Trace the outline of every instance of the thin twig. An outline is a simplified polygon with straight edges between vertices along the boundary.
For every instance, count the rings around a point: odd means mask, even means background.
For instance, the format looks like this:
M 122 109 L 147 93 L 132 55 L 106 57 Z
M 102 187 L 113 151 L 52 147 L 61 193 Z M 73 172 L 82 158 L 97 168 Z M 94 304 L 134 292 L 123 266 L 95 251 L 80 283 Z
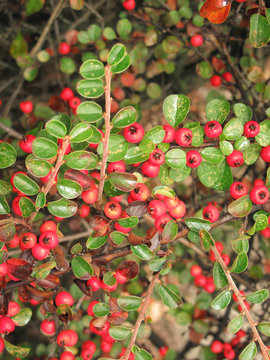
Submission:
M 98 195 L 97 204 L 98 208 L 101 208 L 102 197 L 105 179 L 105 175 L 107 160 L 109 153 L 108 148 L 109 144 L 109 140 L 111 128 L 110 120 L 111 104 L 111 79 L 112 75 L 108 64 L 105 68 L 105 112 L 104 116 L 105 124 L 105 133 L 103 145 L 103 153 L 102 160 L 100 168 L 100 180 L 98 190 Z
M 264 360 L 269 360 L 268 352 L 267 351 L 267 347 L 264 343 L 256 327 L 256 323 L 253 319 L 244 302 L 243 297 L 240 292 L 231 275 L 229 269 L 224 262 L 219 252 L 216 247 L 217 246 L 211 246 L 211 248 L 215 255 L 215 257 L 218 262 L 221 266 L 226 276 L 229 283 L 230 287 L 234 292 L 242 309 L 242 312 L 246 317 L 248 321 L 253 332 L 255 342 L 257 340 L 260 346 L 263 356 Z
M 21 139 L 23 135 L 18 132 L 15 130 L 7 126 L 1 122 L 0 123 L 0 128 L 7 132 L 7 134 L 14 137 L 15 138 L 19 139 L 19 140 Z
M 135 343 L 138 332 L 141 324 L 145 316 L 145 313 L 147 309 L 150 299 L 154 289 L 154 287 L 159 278 L 159 273 L 156 273 L 153 277 L 150 283 L 146 294 L 144 299 L 143 300 L 143 304 L 138 317 L 136 321 L 130 341 L 128 345 L 125 353 L 121 360 L 128 360 L 133 346 Z

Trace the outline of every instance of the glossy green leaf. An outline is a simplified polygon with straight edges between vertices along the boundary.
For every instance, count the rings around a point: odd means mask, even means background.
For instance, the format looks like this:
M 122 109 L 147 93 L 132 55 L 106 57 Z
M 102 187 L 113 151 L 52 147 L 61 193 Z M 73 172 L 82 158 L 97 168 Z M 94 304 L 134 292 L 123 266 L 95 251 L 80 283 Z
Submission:
M 119 63 L 124 57 L 126 54 L 126 49 L 124 45 L 120 43 L 118 43 L 113 46 L 109 53 L 108 58 L 107 60 L 109 65 L 115 65 Z
M 269 337 L 270 335 L 270 322 L 262 322 L 264 323 L 259 323 L 257 326 L 261 333 L 262 332 L 265 336 Z
M 253 235 L 256 231 L 260 231 L 265 229 L 268 225 L 268 217 L 264 214 L 259 214 L 256 218 L 254 225 L 252 227 L 248 232 L 249 235 Z
M 215 190 L 222 191 L 229 189 L 229 188 L 233 181 L 232 173 L 231 169 L 228 164 L 224 161 L 217 165 L 205 162 L 202 162 L 198 168 L 197 169 L 199 178 L 202 184 L 207 187 L 214 188 Z
M 226 119 L 229 113 L 230 109 L 230 103 L 227 101 L 223 99 L 214 99 L 209 102 L 208 103 L 206 107 L 206 114 L 208 121 L 217 121 L 222 124 Z
M 34 155 L 41 159 L 50 159 L 54 158 L 57 154 L 58 150 L 58 147 L 56 143 L 49 139 L 42 137 L 38 137 L 33 141 L 32 145 L 32 149 L 33 155 Z
M 197 218 L 193 217 L 191 217 L 186 219 L 185 218 L 185 222 L 188 228 L 191 230 L 199 233 L 201 229 L 203 229 L 207 231 L 209 231 L 211 227 L 211 222 L 207 220 Z
M 34 204 L 31 200 L 26 197 L 21 197 L 19 201 L 19 206 L 21 210 L 22 214 L 22 217 L 27 218 L 34 212 L 36 211 L 36 208 Z
M 165 136 L 165 131 L 162 126 L 156 126 L 152 128 L 145 134 L 145 138 L 149 139 L 151 141 L 155 144 L 158 144 L 162 142 Z
M 91 234 L 88 239 L 86 243 L 86 246 L 87 248 L 92 250 L 97 249 L 104 245 L 105 244 L 107 240 L 107 236 L 95 237 Z
M 111 69 L 110 69 L 112 74 L 116 74 L 121 73 L 128 69 L 129 65 L 130 67 L 131 60 L 129 55 L 127 54 L 124 55 L 124 56 L 117 64 L 111 65 Z
M 174 292 L 166 286 L 164 285 L 159 285 L 159 293 L 161 297 L 163 303 L 170 308 L 176 308 L 182 303 L 182 299 Z
M 231 297 L 231 292 L 228 290 L 224 290 L 216 297 L 215 298 L 211 303 L 211 307 L 215 310 L 222 310 L 226 308 L 229 304 L 231 301 L 232 295 Z
M 103 111 L 100 105 L 95 102 L 91 101 L 85 101 L 87 102 L 82 102 L 77 108 L 77 116 L 81 119 L 79 120 L 85 121 L 90 123 L 95 122 L 103 118 Z
M 129 192 L 135 188 L 137 183 L 137 179 L 136 175 L 130 173 L 122 172 L 112 172 L 109 176 L 109 180 L 113 186 L 122 191 Z
M 16 150 L 15 150 L 13 146 L 9 144 L 4 142 L 0 142 L 0 169 L 3 169 L 9 167 L 15 163 L 17 156 Z
M 158 195 L 158 194 L 166 196 L 171 198 L 175 198 L 176 194 L 174 190 L 166 186 L 156 186 L 152 191 L 152 195 L 155 196 L 153 195 Z
M 45 127 L 48 132 L 52 135 L 58 138 L 63 138 L 65 137 L 67 133 L 67 129 L 64 123 L 56 119 L 52 119 L 46 123 Z
M 250 16 L 250 33 L 249 37 L 251 45 L 256 48 L 258 48 L 262 47 L 266 45 L 270 39 L 270 24 L 266 18 L 260 14 L 257 13 Z
M 120 226 L 127 228 L 131 227 L 135 227 L 138 224 L 139 220 L 137 216 L 133 216 L 129 217 L 123 218 L 122 219 L 120 218 L 117 220 Z
M 58 179 L 56 186 L 58 191 L 61 196 L 67 199 L 72 199 L 77 197 L 81 194 L 82 190 L 82 189 L 81 185 L 77 182 L 71 180 L 65 179 L 60 179 L 59 181 Z
M 221 152 L 225 155 L 227 156 L 231 154 L 232 153 L 234 149 L 232 143 L 228 141 L 224 140 L 225 141 L 220 141 L 219 145 L 220 147 Z
M 183 167 L 185 168 L 179 169 L 172 169 L 172 167 L 169 171 L 169 175 L 170 179 L 176 182 L 180 182 L 184 180 L 189 176 L 191 172 L 191 168 L 187 166 Z
M 137 113 L 136 109 L 132 106 L 127 106 L 118 111 L 112 120 L 112 123 L 115 127 L 122 128 L 132 125 L 137 119 Z
M 151 140 L 147 138 L 143 138 L 141 142 L 139 143 L 139 147 L 142 152 L 146 154 L 150 154 L 155 150 L 156 146 Z
M 243 152 L 248 148 L 249 148 L 250 144 L 250 140 L 246 137 L 245 136 L 241 136 L 238 140 L 235 141 L 234 145 L 234 149 Z
M 14 184 L 14 185 L 18 190 L 26 195 L 28 195 L 32 196 L 37 194 L 39 190 L 39 188 L 38 184 L 31 179 L 26 175 L 20 173 L 15 175 L 13 180 Z
M 32 348 L 28 347 L 24 347 L 16 346 L 10 343 L 6 340 L 4 340 L 5 344 L 5 349 L 13 356 L 17 358 L 23 358 L 27 357 Z
M 104 76 L 105 74 L 105 69 L 103 63 L 99 61 L 94 59 L 91 59 L 84 62 L 83 63 L 80 68 L 79 71 L 83 78 L 90 80 L 98 79 Z
M 230 203 L 230 204 L 228 207 L 228 212 L 232 215 L 236 217 L 244 217 L 248 215 L 252 208 L 252 203 L 249 197 L 249 195 L 246 195 Z
M 169 186 L 173 185 L 173 181 L 170 179 L 169 174 L 170 169 L 168 165 L 165 163 L 163 163 L 160 167 L 158 177 L 159 175 L 159 180 L 162 185 Z
M 126 164 L 134 164 L 140 162 L 146 161 L 149 157 L 149 153 L 145 153 L 141 150 L 139 146 L 131 146 L 133 147 L 129 147 L 126 153 L 124 160 Z
M 135 255 L 141 259 L 144 260 L 150 260 L 148 259 L 152 258 L 153 254 L 152 252 L 146 244 L 140 244 L 135 246 L 131 245 L 131 249 L 134 255 Z
M 84 258 L 80 256 L 77 256 L 73 258 L 71 262 L 71 266 L 73 274 L 78 278 L 85 280 L 88 280 L 92 276 L 94 272 L 92 267 Z
M 243 325 L 243 316 L 244 315 L 240 314 L 239 315 L 233 318 L 229 323 L 227 327 L 228 331 L 233 334 L 237 333 L 242 327 Z
M 120 295 L 118 299 L 117 298 L 117 303 L 123 311 L 134 311 L 138 309 L 140 307 L 142 299 L 140 297 L 134 296 L 128 296 Z
M 178 95 L 174 94 L 176 95 L 170 95 L 166 97 L 163 103 L 163 113 L 165 117 L 169 124 L 175 128 L 181 124 L 184 120 L 188 113 L 189 112 L 190 104 L 189 98 L 182 94 Z
M 204 141 L 204 130 L 200 123 L 200 122 L 195 121 L 197 122 L 190 122 L 188 123 L 183 127 L 188 128 L 192 131 L 192 142 L 191 144 L 193 147 L 197 147 L 201 145 Z
M 100 302 L 96 304 L 95 304 L 93 308 L 94 315 L 98 317 L 103 317 L 107 315 L 110 311 L 109 306 L 107 304 Z
M 252 144 L 243 152 L 244 160 L 245 164 L 250 165 L 254 164 L 257 160 L 260 154 L 261 148 L 261 147 L 259 144 L 255 143 L 253 144 Z
M 213 277 L 216 288 L 219 288 L 217 289 L 224 287 L 228 285 L 228 281 L 225 273 L 221 266 L 218 262 L 219 261 L 215 261 L 214 267 L 213 270 Z
M 115 244 L 120 245 L 121 245 L 126 238 L 124 234 L 118 231 L 114 231 L 109 234 L 110 238 Z
M 79 151 L 74 151 L 65 156 L 64 159 L 66 163 L 66 165 L 73 169 L 80 170 L 85 169 L 89 169 L 89 168 L 93 169 L 97 167 L 98 160 L 96 155 L 94 153 L 82 150 L 77 150 Z
M 5 198 L 4 196 L 0 195 L 0 215 L 8 214 L 10 213 L 10 209 L 8 203 Z
M 178 227 L 175 221 L 174 220 L 170 220 L 165 226 L 162 233 L 162 239 L 165 243 L 170 242 L 174 240 L 178 232 Z
M 87 123 L 81 122 L 76 125 L 75 126 L 70 133 L 70 138 L 71 142 L 82 142 L 88 139 L 93 135 L 93 131 L 92 126 Z
M 238 239 L 232 240 L 231 244 L 232 246 L 233 251 L 237 253 L 238 254 L 242 252 L 246 252 L 247 253 L 249 249 L 249 243 L 248 239 L 251 237 L 246 235 L 240 235 Z
M 134 345 L 132 348 L 132 352 L 135 356 L 135 360 L 152 360 L 152 357 L 150 353 L 145 350 L 138 347 L 139 346 Z
M 37 195 L 36 199 L 35 206 L 39 208 L 43 208 L 46 204 L 46 197 L 44 193 L 42 192 L 41 192 Z
M 14 316 L 12 316 L 12 320 L 13 320 L 16 326 L 24 326 L 28 324 L 31 319 L 32 315 L 32 310 L 29 308 L 23 308 Z
M 108 160 L 109 162 L 113 162 L 118 161 L 124 159 L 124 158 L 127 153 L 127 149 L 128 151 L 129 144 L 125 139 L 123 136 L 117 135 L 110 135 L 109 142 L 109 153 Z M 103 151 L 103 143 L 100 143 L 97 150 L 100 156 L 101 155 L 102 157 Z
M 241 252 L 243 253 L 238 254 L 237 258 L 235 259 L 233 264 L 230 270 L 231 272 L 240 273 L 247 269 L 248 263 L 248 258 L 246 253 L 245 252 Z
M 98 79 L 94 80 L 89 80 L 83 79 L 78 82 L 76 88 L 79 94 L 84 97 L 87 98 L 97 98 L 103 95 L 104 91 L 104 88 L 102 80 Z
M 131 329 L 123 326 L 114 326 L 109 329 L 109 333 L 112 338 L 119 341 L 124 340 L 131 334 Z
M 201 156 L 207 161 L 213 164 L 217 164 L 221 163 L 224 159 L 224 156 L 220 150 L 220 149 L 212 147 L 205 147 L 201 152 Z
M 261 289 L 247 296 L 246 295 L 246 300 L 251 303 L 255 303 L 258 304 L 264 302 L 269 296 L 269 291 L 266 289 Z
M 34 176 L 39 178 L 47 176 L 52 166 L 48 161 L 38 158 L 31 154 L 29 154 L 26 158 L 25 163 L 27 170 Z
M 148 263 L 149 267 L 153 272 L 157 272 L 161 270 L 165 264 L 167 260 L 166 257 L 159 257 L 155 258 Z
M 66 199 L 63 198 L 58 200 L 50 202 L 47 205 L 47 207 L 50 213 L 55 216 L 66 218 L 70 217 L 76 214 L 78 206 L 76 203 L 67 199 Z
M 224 135 L 225 139 L 230 140 L 236 140 L 242 136 L 244 130 L 244 126 L 242 120 L 238 118 L 233 118 L 227 123 L 223 129 L 222 135 Z
M 4 196 L 10 194 L 8 193 L 12 192 L 12 185 L 8 182 L 4 180 L 1 180 L 0 178 L 0 196 Z
M 252 120 L 252 111 L 251 107 L 248 106 L 244 104 L 240 103 L 237 103 L 233 105 L 233 110 L 237 118 L 241 119 L 243 122 L 244 123 L 248 122 L 248 121 Z
M 255 357 L 257 353 L 257 348 L 255 342 L 251 342 L 248 346 L 246 346 L 244 350 L 241 353 L 239 357 L 240 360 L 253 360 Z
M 203 228 L 199 230 L 200 240 L 202 241 L 203 245 L 207 251 L 208 250 L 209 250 L 211 246 L 214 246 L 214 241 L 211 235 L 208 231 Z M 194 229 L 193 230 L 194 232 Z
M 116 279 L 114 275 L 114 272 L 110 271 L 108 271 L 104 274 L 103 278 L 103 282 L 108 285 L 112 286 L 116 284 Z
M 165 155 L 165 160 L 168 166 L 175 169 L 181 169 L 185 167 L 186 165 L 186 154 L 183 150 L 176 148 L 169 150 Z

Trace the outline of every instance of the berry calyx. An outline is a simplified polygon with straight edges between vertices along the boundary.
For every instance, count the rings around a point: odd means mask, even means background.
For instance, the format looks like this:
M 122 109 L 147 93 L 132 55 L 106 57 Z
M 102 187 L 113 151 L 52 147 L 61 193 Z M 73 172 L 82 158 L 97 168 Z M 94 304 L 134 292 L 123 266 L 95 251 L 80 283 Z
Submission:
M 190 150 L 192 151 L 188 151 L 186 155 L 186 165 L 189 167 L 194 168 L 198 167 L 201 163 L 202 162 L 202 158 L 199 152 L 195 150 Z
M 136 187 L 130 193 L 130 195 L 133 199 L 134 200 L 144 201 L 147 200 L 150 194 L 148 187 L 143 183 L 137 183 Z
M 150 155 L 149 159 L 148 161 L 153 165 L 158 166 L 162 165 L 165 161 L 165 156 L 163 151 L 159 149 L 155 149 Z
M 119 218 L 122 212 L 122 210 L 121 206 L 118 202 L 114 201 L 109 201 L 111 202 L 106 203 L 104 208 L 104 212 L 107 217 L 111 219 L 115 219 Z

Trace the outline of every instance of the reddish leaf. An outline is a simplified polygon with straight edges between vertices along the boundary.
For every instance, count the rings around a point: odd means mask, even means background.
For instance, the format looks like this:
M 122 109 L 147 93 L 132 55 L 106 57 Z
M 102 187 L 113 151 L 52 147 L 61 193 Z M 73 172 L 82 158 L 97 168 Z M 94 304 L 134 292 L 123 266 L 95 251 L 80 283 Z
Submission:
M 122 310 L 119 306 L 117 302 L 117 298 L 111 297 L 110 297 L 108 302 L 109 308 L 111 313 L 117 313 L 122 311 Z
M 35 288 L 31 287 L 33 286 L 28 285 L 27 287 L 26 285 L 27 290 L 29 293 L 32 299 L 36 300 L 37 301 L 42 302 L 52 297 L 53 293 L 54 292 L 49 291 L 45 291 Z
M 56 312 L 56 308 L 52 303 L 50 300 L 45 300 L 41 305 L 44 309 L 46 313 L 54 313 Z
M 15 258 L 7 260 L 8 272 L 13 276 L 18 279 L 22 280 L 25 279 L 31 275 L 32 271 L 32 264 L 23 259 L 18 259 Z
M 2 288 L 6 287 L 7 279 L 6 281 L 6 276 L 0 276 L 0 289 L 4 289 Z
M 115 325 L 120 325 L 126 321 L 128 317 L 128 312 L 123 312 L 123 311 L 115 314 L 111 314 L 108 318 L 109 323 Z
M 61 96 L 52 96 L 49 101 L 49 107 L 53 110 L 59 112 L 64 112 L 66 111 L 66 107 L 64 101 L 59 97 Z
M 72 180 L 78 183 L 82 186 L 83 190 L 84 191 L 88 190 L 93 186 L 95 185 L 93 178 L 77 170 L 72 169 L 68 169 L 64 174 L 64 177 L 67 179 Z
M 76 277 L 73 281 L 85 295 L 90 296 L 90 292 L 86 284 L 86 281 L 81 280 L 77 278 Z
M 131 231 L 129 234 L 128 240 L 131 245 L 137 245 L 141 244 L 145 242 L 145 239 L 144 238 L 139 236 L 135 234 Z
M 8 296 L 6 295 L 1 295 L 0 298 L 0 315 L 6 315 L 8 311 L 8 305 L 9 301 L 8 300 Z
M 136 277 L 139 272 L 139 267 L 137 263 L 135 261 L 127 260 L 128 261 L 124 261 L 118 266 L 117 271 L 119 271 L 121 275 L 127 278 L 127 279 L 131 279 L 135 277 Z
M 66 260 L 64 252 L 61 246 L 58 245 L 58 246 L 53 249 L 52 250 L 54 256 L 57 264 L 57 269 L 61 271 L 66 271 L 69 267 L 69 262 Z
M 200 16 L 206 18 L 212 23 L 216 24 L 220 24 L 224 22 L 227 18 L 229 14 L 231 6 L 231 1 L 233 0 L 207 0 L 204 4 L 200 10 Z
M 147 206 L 148 206 L 147 202 L 143 201 L 135 201 L 133 202 L 132 202 L 127 206 L 126 211 L 129 216 L 135 216 L 140 217 L 144 215 L 147 211 Z
M 214 68 L 217 72 L 219 72 L 226 69 L 226 63 L 221 59 L 214 56 L 212 58 L 212 64 Z
M 42 286 L 40 287 L 52 289 L 59 285 L 60 284 L 60 280 L 57 276 L 49 274 L 45 279 L 36 279 L 36 281 L 37 285 Z
M 26 286 L 20 286 L 18 289 L 19 292 L 19 296 L 25 301 L 30 301 L 31 299 L 31 297 L 28 291 Z
M 1 226 L 0 229 L 0 241 L 6 243 L 11 241 L 15 235 L 16 231 L 15 226 L 12 224 L 6 224 L 8 225 Z

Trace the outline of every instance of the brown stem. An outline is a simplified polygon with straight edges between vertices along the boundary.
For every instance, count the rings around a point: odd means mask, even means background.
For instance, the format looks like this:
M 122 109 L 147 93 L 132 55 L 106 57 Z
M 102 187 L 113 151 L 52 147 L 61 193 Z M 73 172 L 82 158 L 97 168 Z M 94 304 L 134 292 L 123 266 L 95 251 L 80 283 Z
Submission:
M 132 348 L 135 343 L 138 332 L 142 321 L 143 321 L 145 314 L 147 308 L 152 294 L 154 289 L 154 287 L 159 278 L 159 273 L 156 273 L 153 277 L 151 281 L 146 294 L 143 300 L 143 304 L 138 317 L 136 321 L 130 341 L 125 353 L 121 360 L 128 360 Z
M 11 128 L 10 128 L 4 124 L 5 123 L 0 122 L 0 128 L 7 132 L 7 134 L 13 136 L 15 138 L 19 139 L 19 140 L 21 139 L 23 135 L 18 132 L 15 130 Z
M 63 143 L 60 149 L 59 148 L 58 156 L 55 167 L 52 170 L 51 176 L 44 189 L 43 192 L 45 195 L 46 196 L 50 190 L 54 183 L 56 174 L 57 174 L 60 168 L 63 163 L 63 159 L 66 151 L 69 145 L 70 141 L 69 137 L 67 136 L 66 136 L 63 141 Z M 40 209 L 41 208 L 37 207 L 36 211 L 32 213 L 30 217 L 29 218 L 29 223 L 31 224 Z
M 229 283 L 230 287 L 234 292 L 242 309 L 243 314 L 245 315 L 248 321 L 253 332 L 255 342 L 257 340 L 260 346 L 263 356 L 264 360 L 269 360 L 269 358 L 266 345 L 264 343 L 256 327 L 256 323 L 253 319 L 246 306 L 242 296 L 232 277 L 230 273 L 230 271 L 224 262 L 219 252 L 216 247 L 217 246 L 211 246 L 211 248 L 215 255 L 216 259 L 221 266 L 226 276 Z
M 110 133 L 111 129 L 110 121 L 111 103 L 111 79 L 112 75 L 108 64 L 105 68 L 105 112 L 104 116 L 105 124 L 105 133 L 103 145 L 103 153 L 101 165 L 100 170 L 100 180 L 98 190 L 98 196 L 97 205 L 100 210 L 101 207 L 103 190 L 104 186 L 105 179 L 105 175 L 107 159 L 109 154 L 108 150 Z

